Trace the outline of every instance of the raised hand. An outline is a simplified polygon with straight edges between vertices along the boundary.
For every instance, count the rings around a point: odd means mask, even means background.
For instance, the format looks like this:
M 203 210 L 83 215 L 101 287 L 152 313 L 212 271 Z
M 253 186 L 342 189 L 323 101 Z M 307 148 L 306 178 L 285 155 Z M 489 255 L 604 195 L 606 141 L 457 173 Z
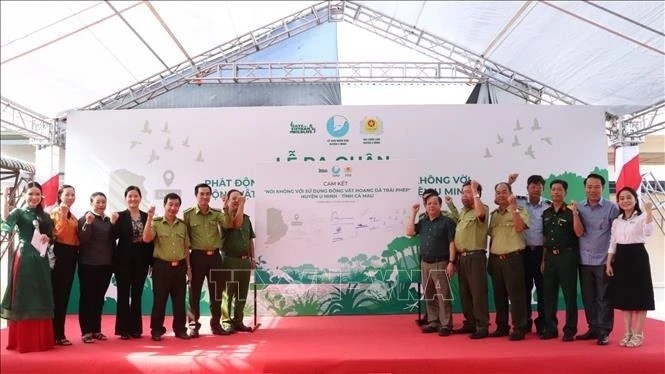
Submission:
M 92 224 L 94 220 L 95 217 L 93 213 L 88 211 L 85 215 L 85 223 L 88 225 Z
M 69 212 L 69 208 L 66 204 L 62 203 L 61 203 L 59 207 L 60 208 L 60 212 L 61 216 L 62 217 L 66 218 Z
M 653 203 L 650 201 L 643 201 L 643 204 L 645 212 L 648 212 L 652 210 L 653 208 Z
M 116 212 L 112 212 L 110 218 L 110 220 L 111 224 L 115 224 L 119 216 L 120 215 Z
M 508 201 L 511 207 L 515 208 L 516 206 L 516 200 L 515 196 L 511 194 L 508 198 Z
M 156 206 L 152 205 L 148 208 L 147 213 L 149 218 L 152 218 L 154 216 L 155 212 L 155 207 Z
M 445 195 L 444 200 L 446 204 L 451 204 L 453 201 L 452 197 L 449 195 Z
M 574 214 L 578 214 L 578 208 L 577 203 L 576 201 L 572 201 L 568 206 L 568 207 L 573 213 Z
M 420 206 L 419 202 L 418 204 L 414 204 L 412 207 L 412 212 L 415 214 L 419 211 L 420 207 Z
M 512 185 L 517 179 L 519 175 L 519 173 L 512 173 L 508 175 L 508 179 L 507 183 Z
M 478 189 L 479 183 L 475 180 L 471 180 L 471 188 L 473 193 L 476 194 Z

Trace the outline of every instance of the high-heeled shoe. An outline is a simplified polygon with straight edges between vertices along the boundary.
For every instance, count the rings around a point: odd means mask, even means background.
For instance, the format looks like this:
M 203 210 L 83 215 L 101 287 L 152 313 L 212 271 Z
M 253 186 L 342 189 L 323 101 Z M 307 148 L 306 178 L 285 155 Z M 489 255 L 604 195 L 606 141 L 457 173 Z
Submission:
M 619 341 L 619 345 L 623 347 L 625 347 L 631 339 L 632 335 L 632 333 L 630 332 L 626 332 L 622 339 Z
M 626 345 L 626 347 L 630 347 L 635 348 L 641 346 L 643 343 L 644 338 L 643 334 L 633 334 L 631 338 Z

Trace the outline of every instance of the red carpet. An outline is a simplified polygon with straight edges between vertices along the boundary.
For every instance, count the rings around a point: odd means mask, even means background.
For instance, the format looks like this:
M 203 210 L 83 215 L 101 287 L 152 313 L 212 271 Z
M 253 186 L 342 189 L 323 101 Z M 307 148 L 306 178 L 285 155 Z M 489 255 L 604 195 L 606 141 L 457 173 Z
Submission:
M 79 340 L 77 316 L 68 316 L 66 331 L 74 346 L 58 347 L 51 351 L 22 354 L 6 350 L 7 329 L 1 331 L 0 372 L 5 373 L 79 373 L 222 372 L 321 373 L 360 372 L 383 373 L 412 372 L 555 373 L 590 373 L 594 372 L 649 373 L 665 373 L 665 322 L 647 320 L 645 345 L 636 349 L 618 347 L 618 340 L 623 334 L 621 314 L 617 311 L 615 329 L 609 346 L 601 347 L 590 341 L 563 343 L 560 339 L 543 341 L 530 333 L 525 341 L 511 342 L 504 337 L 474 341 L 465 336 L 440 337 L 435 334 L 421 334 L 417 328 L 414 315 L 382 316 L 343 316 L 264 318 L 259 331 L 228 336 L 212 336 L 207 329 L 199 339 L 184 341 L 167 334 L 161 342 L 154 343 L 146 335 L 141 339 L 124 341 L 112 336 L 114 316 L 104 316 L 103 332 L 110 336 L 110 340 L 87 345 Z M 583 312 L 580 312 L 580 333 L 586 328 Z M 456 328 L 461 324 L 461 315 L 455 314 Z

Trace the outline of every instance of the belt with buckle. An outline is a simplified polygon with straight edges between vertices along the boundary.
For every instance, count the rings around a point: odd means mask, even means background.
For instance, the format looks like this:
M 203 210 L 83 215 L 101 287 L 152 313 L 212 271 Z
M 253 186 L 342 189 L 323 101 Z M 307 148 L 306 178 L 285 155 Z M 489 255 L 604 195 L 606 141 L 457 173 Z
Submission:
M 562 252 L 567 251 L 572 251 L 575 249 L 571 248 L 563 248 L 549 247 L 545 247 L 548 251 L 554 255 L 558 255 Z
M 497 257 L 501 260 L 504 260 L 510 257 L 518 255 L 522 253 L 523 251 L 523 249 L 519 249 L 521 250 L 518 250 L 503 254 L 492 254 L 491 252 L 491 256 Z
M 443 258 L 436 258 L 432 259 L 428 259 L 428 260 L 423 259 L 422 261 L 426 263 L 431 264 L 438 262 L 447 261 L 449 261 L 449 259 Z
M 463 250 L 465 251 L 461 251 L 460 254 L 462 256 L 467 256 L 479 254 L 485 254 L 486 251 L 484 250 Z
M 193 249 L 194 254 L 195 253 L 200 253 L 209 256 L 215 255 L 218 251 L 220 249 L 216 248 L 212 248 L 214 249 Z
M 186 260 L 178 260 L 174 261 L 168 260 L 164 260 L 159 258 L 155 258 L 155 259 L 171 266 L 172 267 L 177 267 Z

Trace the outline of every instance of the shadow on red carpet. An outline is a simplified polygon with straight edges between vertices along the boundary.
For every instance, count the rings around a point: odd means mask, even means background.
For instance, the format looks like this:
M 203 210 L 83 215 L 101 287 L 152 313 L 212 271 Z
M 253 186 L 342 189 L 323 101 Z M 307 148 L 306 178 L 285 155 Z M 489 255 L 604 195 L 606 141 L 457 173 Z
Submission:
M 7 330 L 3 329 L 0 336 L 2 346 L 0 368 L 2 373 L 111 373 L 226 372 L 317 373 L 369 372 L 376 373 L 422 372 L 545 373 L 637 373 L 663 373 L 665 369 L 665 322 L 647 320 L 644 346 L 634 349 L 619 347 L 617 342 L 623 334 L 621 312 L 615 312 L 616 327 L 609 346 L 598 346 L 595 341 L 578 341 L 565 343 L 558 339 L 544 341 L 530 333 L 524 341 L 512 342 L 503 337 L 471 341 L 467 335 L 454 335 L 447 337 L 420 333 L 413 315 L 375 316 L 350 316 L 263 318 L 261 328 L 254 333 L 241 333 L 228 336 L 213 336 L 203 328 L 201 338 L 186 341 L 175 338 L 172 333 L 165 335 L 161 342 L 152 342 L 147 334 L 143 338 L 124 341 L 112 335 L 114 316 L 103 316 L 103 332 L 110 336 L 108 341 L 85 344 L 79 339 L 77 316 L 68 316 L 66 330 L 74 345 L 49 351 L 23 354 L 6 350 Z M 586 331 L 584 315 L 580 312 L 579 332 Z M 461 324 L 460 316 L 455 314 L 455 325 Z M 150 319 L 146 317 L 143 326 L 148 326 Z

